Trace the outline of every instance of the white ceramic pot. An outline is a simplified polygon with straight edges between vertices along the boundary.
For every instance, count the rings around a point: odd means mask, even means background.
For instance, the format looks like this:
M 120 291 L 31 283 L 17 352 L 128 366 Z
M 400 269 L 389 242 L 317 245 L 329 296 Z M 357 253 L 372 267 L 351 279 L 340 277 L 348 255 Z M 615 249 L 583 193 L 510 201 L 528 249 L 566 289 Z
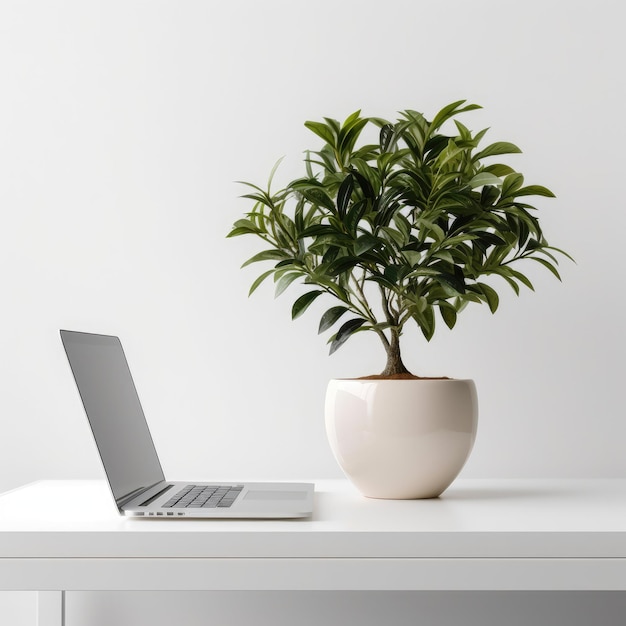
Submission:
M 475 384 L 472 380 L 436 379 L 393 380 L 337 379 L 330 381 L 327 389 L 325 411 L 327 432 L 331 448 L 342 470 L 361 492 L 367 497 L 397 499 L 430 498 L 439 496 L 456 478 L 468 458 L 475 440 L 478 416 L 478 404 Z

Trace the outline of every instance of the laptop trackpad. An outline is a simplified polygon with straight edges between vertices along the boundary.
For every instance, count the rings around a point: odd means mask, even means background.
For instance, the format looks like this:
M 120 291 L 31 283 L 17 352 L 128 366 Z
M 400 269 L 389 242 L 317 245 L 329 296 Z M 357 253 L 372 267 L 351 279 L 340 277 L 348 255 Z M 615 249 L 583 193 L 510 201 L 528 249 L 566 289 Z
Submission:
M 307 494 L 303 491 L 289 491 L 267 490 L 249 490 L 244 497 L 245 500 L 301 500 L 305 499 Z

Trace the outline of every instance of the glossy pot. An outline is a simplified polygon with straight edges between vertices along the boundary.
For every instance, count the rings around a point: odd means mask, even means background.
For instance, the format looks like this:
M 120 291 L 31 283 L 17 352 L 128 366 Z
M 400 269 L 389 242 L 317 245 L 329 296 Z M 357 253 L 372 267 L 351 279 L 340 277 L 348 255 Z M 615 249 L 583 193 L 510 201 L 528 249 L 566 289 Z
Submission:
M 473 380 L 440 379 L 391 380 L 336 379 L 329 382 L 326 396 L 325 411 L 326 426 L 329 443 L 337 461 L 346 475 L 365 496 L 376 498 L 403 499 L 438 497 L 457 477 L 472 450 L 477 430 L 478 406 L 476 387 Z

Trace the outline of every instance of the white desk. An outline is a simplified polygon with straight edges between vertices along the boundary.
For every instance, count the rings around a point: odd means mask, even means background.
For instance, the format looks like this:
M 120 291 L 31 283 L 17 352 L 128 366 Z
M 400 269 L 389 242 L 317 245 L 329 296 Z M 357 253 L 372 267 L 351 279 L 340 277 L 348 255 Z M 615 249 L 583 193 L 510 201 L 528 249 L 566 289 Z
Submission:
M 45 481 L 34 483 L 0 496 L 0 590 L 36 590 L 40 592 L 40 626 L 61 626 L 63 594 L 65 590 L 626 590 L 626 480 L 586 481 L 530 481 L 458 480 L 439 500 L 387 501 L 362 498 L 346 481 L 319 481 L 316 486 L 315 512 L 310 520 L 258 521 L 128 520 L 118 515 L 105 483 L 97 481 Z

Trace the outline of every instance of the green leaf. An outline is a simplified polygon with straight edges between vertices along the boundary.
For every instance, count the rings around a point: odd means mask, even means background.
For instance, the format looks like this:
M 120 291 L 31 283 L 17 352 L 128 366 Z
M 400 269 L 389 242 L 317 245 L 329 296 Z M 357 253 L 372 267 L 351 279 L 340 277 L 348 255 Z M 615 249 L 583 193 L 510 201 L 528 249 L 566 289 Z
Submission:
M 495 290 L 489 286 L 483 283 L 476 283 L 485 297 L 486 300 L 492 314 L 496 312 L 499 304 L 499 297 Z
M 320 290 L 315 290 L 306 293 L 299 297 L 294 303 L 292 309 L 292 319 L 294 320 L 301 316 L 316 298 L 324 292 Z
M 516 281 L 511 278 L 508 274 L 502 271 L 501 271 L 494 272 L 499 275 L 506 280 L 508 284 L 509 284 L 516 294 L 518 297 L 520 293 L 520 289 L 519 286 Z M 505 269 L 509 269 L 507 268 L 502 268 Z
M 280 250 L 268 250 L 259 252 L 242 264 L 241 268 L 245 267 L 253 263 L 261 261 L 272 260 L 276 260 L 276 261 L 288 259 L 288 255 L 284 252 Z
M 313 132 L 325 141 L 325 142 L 334 147 L 336 142 L 336 138 L 332 130 L 326 125 L 320 122 L 308 121 L 303 125 L 307 128 Z
M 423 313 L 428 306 L 428 300 L 423 296 L 415 297 L 411 297 L 407 296 L 407 301 L 411 302 L 407 309 L 407 310 L 412 316 L 416 313 Z
M 366 320 L 362 318 L 355 318 L 343 324 L 333 339 L 330 348 L 329 354 L 333 354 L 336 350 L 344 344 L 346 340 L 364 324 Z
M 427 341 L 430 341 L 434 335 L 435 329 L 435 321 L 434 312 L 432 307 L 427 307 L 423 313 L 415 315 L 414 318 Z
M 524 179 L 523 175 L 519 173 L 511 173 L 505 177 L 502 187 L 502 198 L 513 197 L 515 196 L 515 192 L 523 186 Z
M 451 138 L 448 142 L 447 146 L 438 156 L 435 162 L 435 169 L 439 170 L 443 169 L 445 165 L 452 161 L 456 160 L 458 161 L 457 157 L 459 157 L 464 153 L 464 149 L 456 145 L 454 141 Z M 453 163 L 453 165 L 459 165 L 454 163 Z
M 422 253 L 416 251 L 410 250 L 402 250 L 402 254 L 412 268 L 413 267 L 418 266 L 422 259 Z M 441 254 L 445 253 L 441 250 Z
M 545 187 L 540 185 L 529 185 L 518 190 L 515 195 L 517 197 L 533 195 L 547 197 L 552 198 L 556 197 L 554 193 Z
M 446 249 L 444 249 L 436 252 L 431 256 L 434 258 L 438 258 L 448 262 L 451 264 L 454 264 L 454 259 L 450 251 Z M 415 265 L 415 263 L 412 264 Z M 405 255 L 406 257 L 406 252 Z
M 457 319 L 457 312 L 453 306 L 444 302 L 440 302 L 439 307 L 440 313 L 443 319 L 447 326 L 451 329 L 455 326 Z
M 516 145 L 509 142 L 495 142 L 473 156 L 473 160 L 477 161 L 490 156 L 517 153 L 521 153 L 521 150 Z
M 363 235 L 359 236 L 355 242 L 354 248 L 354 252 L 356 256 L 360 256 L 376 247 L 380 243 L 380 239 L 368 233 Z
M 442 261 L 433 265 L 433 268 L 440 272 L 440 274 L 434 278 L 447 292 L 454 296 L 466 293 L 465 282 L 465 277 L 462 268 L 458 266 L 450 266 Z
M 430 277 L 438 277 L 441 273 L 439 271 L 431 268 L 423 267 L 418 267 L 414 269 L 407 274 L 406 278 L 423 277 L 421 276 Z
M 351 256 L 347 256 L 343 257 L 339 257 L 334 261 L 330 263 L 327 269 L 326 274 L 329 276 L 336 276 L 345 272 L 351 270 L 359 263 L 359 259 L 355 257 Z
M 233 225 L 233 230 L 240 229 L 245 229 L 249 232 L 255 233 L 259 232 L 259 228 L 257 226 L 252 220 L 248 219 L 238 219 Z
M 327 117 L 323 117 L 326 122 L 328 127 L 337 137 L 340 131 L 341 127 L 340 123 L 336 120 L 332 118 Z
M 232 229 L 225 237 L 230 238 L 246 234 L 256 234 L 261 231 L 257 229 L 252 229 L 245 227 L 238 227 Z
M 248 296 L 252 295 L 252 294 L 266 278 L 272 274 L 272 273 L 276 270 L 272 269 L 265 272 L 258 277 L 252 284 L 249 291 Z
M 380 147 L 382 152 L 387 152 L 391 146 L 394 135 L 394 130 L 392 125 L 387 123 L 382 126 L 380 130 L 379 139 Z
M 571 261 L 575 263 L 576 263 L 575 259 L 573 257 L 563 250 L 559 248 L 551 246 L 545 245 L 543 247 L 544 250 L 551 250 L 558 253 L 563 255 Z
M 351 205 L 343 221 L 346 227 L 347 231 L 353 234 L 356 234 L 358 224 L 367 209 L 367 200 L 363 199 Z
M 434 135 L 429 138 L 426 142 L 424 146 L 424 153 L 426 156 L 427 161 L 431 161 L 437 158 L 446 147 L 448 145 L 449 137 L 442 135 Z
M 394 216 L 394 223 L 402 235 L 403 239 L 403 245 L 405 245 L 409 242 L 411 234 L 411 224 L 407 218 L 401 213 L 397 212 Z
M 390 227 L 383 226 L 380 229 L 387 237 L 390 241 L 392 241 L 399 247 L 405 246 L 406 240 L 403 234 L 396 230 Z
M 339 135 L 339 145 L 338 147 L 341 153 L 345 156 L 351 152 L 359 136 L 363 129 L 368 123 L 368 119 L 356 119 L 348 123 L 347 119 Z M 360 111 L 356 113 L 360 114 Z
M 290 285 L 296 280 L 303 275 L 299 272 L 289 272 L 282 275 L 276 284 L 275 297 L 277 297 L 283 293 L 287 288 Z
M 485 167 L 483 171 L 491 173 L 499 177 L 503 177 L 516 172 L 510 166 L 502 164 L 490 164 Z
M 522 273 L 512 269 L 511 267 L 507 267 L 508 271 L 510 274 L 510 276 L 516 279 L 527 287 L 532 291 L 534 291 L 534 287 L 529 279 L 524 275 Z
M 352 175 L 348 174 L 343 181 L 339 188 L 337 196 L 337 208 L 340 216 L 342 217 L 346 215 L 346 213 L 354 186 L 354 180 Z
M 498 177 L 488 172 L 483 171 L 472 178 L 468 183 L 471 189 L 475 189 L 482 186 L 489 185 L 494 186 L 498 186 L 502 185 L 502 180 Z
M 390 284 L 394 285 L 394 290 L 402 278 L 402 271 L 400 266 L 394 265 L 390 265 L 384 268 L 384 277 Z M 408 269 L 411 270 L 410 266 Z
M 503 246 L 508 244 L 500 235 L 486 231 L 477 231 L 474 235 L 477 235 L 477 240 L 487 246 Z
M 545 259 L 537 257 L 528 257 L 544 266 L 560 281 L 562 280 L 560 275 L 558 271 L 554 265 Z
M 284 158 L 285 157 L 281 157 L 274 165 L 272 169 L 268 178 L 268 185 L 267 189 L 269 195 L 270 189 L 275 175 L 277 170 Z
M 347 129 L 352 127 L 358 123 L 360 119 L 361 110 L 357 110 L 348 116 L 345 120 L 342 126 L 342 129 Z
M 348 311 L 348 308 L 344 306 L 336 306 L 327 310 L 323 315 L 320 321 L 318 332 L 319 334 L 327 330 L 333 326 L 340 318 L 344 314 Z
M 326 287 L 331 290 L 336 297 L 340 300 L 345 302 L 349 300 L 349 297 L 345 289 L 336 283 L 330 278 L 326 276 L 322 275 L 316 275 L 310 279 L 309 283 L 317 284 Z
M 300 234 L 300 238 L 310 237 L 314 237 L 322 235 L 326 235 L 330 234 L 332 235 L 337 234 L 338 231 L 332 226 L 327 224 L 314 224 L 304 229 Z
M 489 185 L 485 185 L 481 192 L 481 197 L 480 202 L 481 206 L 487 210 L 489 210 L 498 199 L 501 194 L 500 190 L 495 186 Z
M 437 243 L 441 243 L 445 238 L 445 234 L 441 227 L 434 223 L 424 218 L 417 218 L 415 221 L 415 225 L 419 230 L 420 241 L 422 241 L 429 236 Z
M 371 184 L 367 177 L 357 170 L 353 169 L 352 173 L 363 193 L 365 197 L 373 200 L 377 197 Z
M 371 276 L 367 276 L 364 280 L 372 281 L 377 283 L 384 287 L 393 291 L 397 288 L 395 284 L 383 276 L 379 275 L 373 275 Z
M 448 105 L 439 111 L 434 118 L 430 125 L 429 132 L 437 129 L 446 121 L 452 117 L 462 112 L 473 110 L 482 108 L 478 105 L 468 105 L 462 108 L 458 108 L 466 102 L 465 100 L 459 100 Z
M 311 203 L 325 208 L 335 213 L 335 204 L 326 192 L 322 189 L 315 187 L 310 187 L 297 190 Z

